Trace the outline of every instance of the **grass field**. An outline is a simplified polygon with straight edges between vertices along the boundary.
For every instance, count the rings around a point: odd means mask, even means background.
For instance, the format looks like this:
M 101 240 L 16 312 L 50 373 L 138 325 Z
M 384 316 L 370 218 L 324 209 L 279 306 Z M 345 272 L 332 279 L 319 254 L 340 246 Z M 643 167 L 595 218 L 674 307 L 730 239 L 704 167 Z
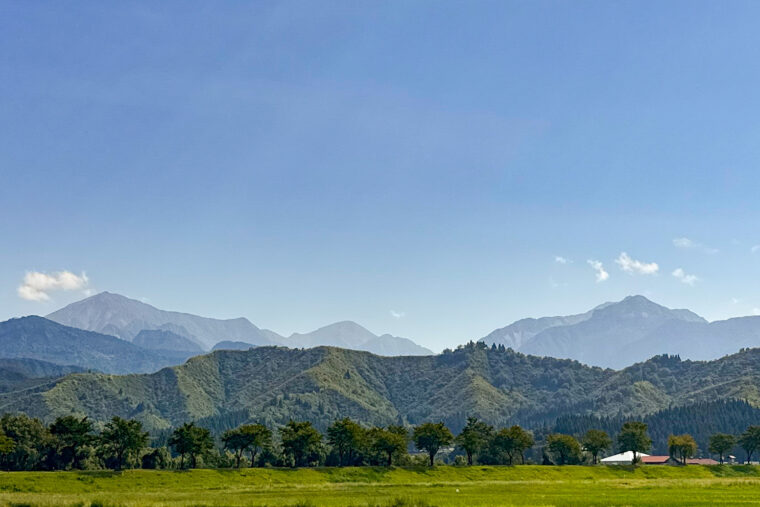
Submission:
M 502 467 L 475 466 L 471 467 L 437 467 L 433 469 L 333 468 L 291 470 L 275 469 L 165 471 L 132 470 L 123 472 L 22 472 L 0 473 L 0 506 L 136 506 L 149 505 L 182 506 L 292 505 L 307 506 L 462 506 L 533 505 L 735 505 L 760 503 L 760 468 L 751 466 L 625 467 L 534 466 Z

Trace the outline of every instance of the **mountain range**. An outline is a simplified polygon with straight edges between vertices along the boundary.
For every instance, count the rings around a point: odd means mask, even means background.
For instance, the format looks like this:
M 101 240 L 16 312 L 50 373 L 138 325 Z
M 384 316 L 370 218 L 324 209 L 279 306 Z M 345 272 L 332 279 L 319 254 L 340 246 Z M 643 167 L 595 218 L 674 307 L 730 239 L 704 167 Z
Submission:
M 142 373 L 153 372 L 163 367 L 182 363 L 195 353 L 164 350 L 149 350 L 112 336 L 65 326 L 41 317 L 30 316 L 0 322 L 0 357 L 8 359 L 32 359 L 60 365 L 66 365 L 112 373 Z
M 333 346 L 368 351 L 383 355 L 425 355 L 433 352 L 408 339 L 389 335 L 378 336 L 352 321 L 338 322 L 304 334 L 295 333 L 288 337 L 284 337 L 272 331 L 259 328 L 244 318 L 221 320 L 177 312 L 161 310 L 143 302 L 107 292 L 103 292 L 67 306 L 46 316 L 51 320 L 67 326 L 114 336 L 139 345 L 145 349 L 200 353 L 234 343 L 233 348 L 268 345 L 278 345 L 301 348 L 320 346 Z
M 415 423 L 441 420 L 454 430 L 460 429 L 469 415 L 497 425 L 520 423 L 534 428 L 567 414 L 641 417 L 667 408 L 717 400 L 743 399 L 758 407 L 760 403 L 760 349 L 751 349 L 710 362 L 685 361 L 673 356 L 658 356 L 619 371 L 586 366 L 576 361 L 530 356 L 509 349 L 472 344 L 435 356 L 382 357 L 365 352 L 325 347 L 300 350 L 280 347 L 259 347 L 244 351 L 219 351 L 189 359 L 186 363 L 145 375 L 109 375 L 97 373 L 78 373 L 50 381 L 36 389 L 0 394 L 0 412 L 22 411 L 49 421 L 60 415 L 82 414 L 100 423 L 115 415 L 139 419 L 151 430 L 162 430 L 193 419 L 219 430 L 248 421 L 258 421 L 273 426 L 295 419 L 310 420 L 321 429 L 337 418 L 350 417 L 367 424 Z
M 502 345 L 527 354 L 575 359 L 586 364 L 614 368 L 620 368 L 659 354 L 676 354 L 683 358 L 702 360 L 714 359 L 737 351 L 742 348 L 760 346 L 760 317 L 744 317 L 711 322 L 688 310 L 670 309 L 655 303 L 642 296 L 629 296 L 621 301 L 603 304 L 583 314 L 535 319 L 524 319 L 492 332 L 480 340 L 488 344 Z
M 46 383 L 50 380 L 72 373 L 84 372 L 84 369 L 76 366 L 63 366 L 43 361 L 25 358 L 19 359 L 9 359 L 5 358 L 0 360 L 0 392 L 8 392 L 26 389 L 31 389 Z

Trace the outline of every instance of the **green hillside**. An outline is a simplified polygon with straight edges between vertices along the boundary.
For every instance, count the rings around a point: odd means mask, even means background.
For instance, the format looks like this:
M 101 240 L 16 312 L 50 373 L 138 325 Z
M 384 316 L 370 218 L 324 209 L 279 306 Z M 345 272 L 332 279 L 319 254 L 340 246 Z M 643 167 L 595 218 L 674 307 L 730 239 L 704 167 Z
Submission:
M 34 390 L 0 395 L 0 412 L 22 411 L 50 422 L 56 416 L 77 413 L 101 422 L 115 415 L 141 420 L 150 430 L 164 429 L 189 420 L 205 419 L 213 428 L 224 428 L 248 419 L 275 425 L 294 419 L 310 420 L 322 430 L 334 419 L 347 416 L 368 424 L 383 425 L 400 422 L 414 424 L 426 420 L 442 420 L 457 432 L 467 415 L 474 415 L 494 424 L 519 423 L 530 425 L 553 422 L 559 415 L 586 414 L 601 416 L 642 416 L 675 406 L 719 399 L 745 399 L 756 406 L 760 401 L 757 387 L 760 350 L 748 350 L 711 362 L 682 361 L 675 357 L 660 356 L 620 371 L 588 367 L 575 361 L 527 356 L 507 349 L 487 348 L 480 343 L 435 356 L 415 357 L 380 357 L 369 353 L 324 347 L 305 350 L 265 347 L 244 351 L 219 351 L 190 359 L 187 363 L 151 374 L 133 375 L 73 374 Z

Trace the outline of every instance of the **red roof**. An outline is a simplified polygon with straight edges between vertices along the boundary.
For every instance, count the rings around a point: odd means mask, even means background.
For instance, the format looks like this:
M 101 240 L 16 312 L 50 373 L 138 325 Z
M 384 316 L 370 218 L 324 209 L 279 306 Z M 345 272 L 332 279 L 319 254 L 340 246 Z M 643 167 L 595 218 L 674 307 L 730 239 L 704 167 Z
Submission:
M 640 461 L 644 464 L 663 464 L 667 463 L 670 457 L 668 456 L 642 456 Z

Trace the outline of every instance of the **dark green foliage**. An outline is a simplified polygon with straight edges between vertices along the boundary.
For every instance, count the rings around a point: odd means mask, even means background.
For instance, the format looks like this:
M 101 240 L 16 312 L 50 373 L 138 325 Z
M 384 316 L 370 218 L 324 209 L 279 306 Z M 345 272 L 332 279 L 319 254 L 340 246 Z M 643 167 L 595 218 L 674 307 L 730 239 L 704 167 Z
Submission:
M 734 435 L 722 433 L 718 433 L 710 436 L 708 448 L 710 452 L 719 456 L 720 463 L 723 464 L 725 455 L 736 445 L 737 440 Z
M 13 442 L 12 449 L 8 452 L 0 453 L 0 468 L 4 470 L 13 470 L 17 471 L 42 469 L 44 457 L 50 452 L 52 444 L 52 438 L 48 430 L 40 420 L 29 417 L 23 414 L 15 415 L 5 414 L 0 419 L 0 431 L 7 438 Z
M 242 456 L 245 451 L 250 452 L 250 465 L 254 466 L 257 453 L 272 446 L 272 434 L 270 430 L 261 424 L 254 424 L 252 425 L 244 425 L 232 430 L 226 431 L 222 436 L 225 448 L 234 452 L 236 460 L 235 466 L 239 469 Z
M 106 460 L 107 465 L 111 465 L 115 469 L 120 470 L 126 466 L 148 442 L 148 433 L 142 430 L 142 425 L 139 421 L 133 420 L 126 420 L 119 417 L 113 417 L 111 421 L 106 424 L 99 438 L 100 450 Z
M 590 429 L 585 434 L 581 442 L 583 449 L 592 455 L 592 460 L 593 464 L 597 464 L 599 453 L 609 449 L 612 445 L 612 441 L 607 432 L 597 429 Z
M 171 454 L 166 447 L 159 447 L 153 449 L 141 457 L 141 467 L 144 469 L 166 469 L 171 467 Z
M 466 452 L 468 466 L 473 464 L 473 455 L 482 451 L 489 443 L 492 437 L 494 431 L 493 427 L 481 421 L 474 417 L 469 417 L 466 425 L 460 433 L 455 437 L 455 444 Z
M 307 466 L 311 463 L 318 463 L 321 457 L 322 447 L 322 435 L 312 426 L 310 422 L 303 422 L 289 421 L 286 425 L 279 430 L 282 444 L 283 455 L 293 467 Z
M 525 462 L 524 454 L 526 450 L 530 449 L 534 444 L 534 439 L 531 433 L 528 432 L 519 426 L 514 425 L 509 428 L 504 428 L 495 433 L 490 443 L 491 455 L 496 457 L 495 463 L 504 463 L 506 458 L 506 464 L 513 465 L 515 460 L 519 455 L 521 464 Z
M 327 441 L 338 454 L 340 467 L 347 464 L 361 464 L 356 462 L 367 448 L 367 437 L 366 432 L 360 425 L 348 418 L 344 418 L 335 422 L 327 428 Z
M 551 434 L 547 436 L 546 445 L 546 451 L 554 458 L 554 462 L 558 465 L 575 464 L 580 461 L 581 453 L 581 448 L 579 443 L 572 435 L 558 434 Z
M 368 431 L 367 436 L 370 448 L 373 452 L 386 457 L 385 464 L 390 467 L 392 465 L 394 456 L 398 457 L 403 456 L 407 452 L 408 436 L 406 429 L 400 426 L 390 426 L 386 429 L 380 428 L 373 428 Z
M 708 450 L 710 436 L 716 433 L 724 433 L 737 435 L 743 432 L 747 427 L 760 421 L 760 409 L 753 407 L 745 401 L 733 400 L 718 400 L 718 401 L 699 403 L 666 409 L 640 419 L 648 425 L 648 432 L 653 441 L 652 453 L 664 455 L 668 453 L 667 438 L 672 433 L 688 433 L 694 437 L 700 450 L 704 451 Z M 601 429 L 612 435 L 616 434 L 624 422 L 631 418 L 621 417 L 601 418 L 589 415 L 581 416 L 568 415 L 558 418 L 550 431 L 571 434 L 580 439 L 587 430 L 595 428 Z
M 5 435 L 0 430 L 0 455 L 10 454 L 15 448 L 15 442 L 10 438 Z
M 51 421 L 63 409 L 88 416 L 93 422 L 104 422 L 114 415 L 142 420 L 151 429 L 178 426 L 191 419 L 218 434 L 250 421 L 254 413 L 256 421 L 274 429 L 292 419 L 309 421 L 323 433 L 334 420 L 349 417 L 363 426 L 412 425 L 431 420 L 442 421 L 455 432 L 463 430 L 469 415 L 494 426 L 519 425 L 532 428 L 552 425 L 557 418 L 570 414 L 606 415 L 619 414 L 616 427 L 591 426 L 613 433 L 630 417 L 644 418 L 663 410 L 733 398 L 747 398 L 760 403 L 753 386 L 760 383 L 760 350 L 748 350 L 716 361 L 704 362 L 683 361 L 673 356 L 660 356 L 618 372 L 588 367 L 574 361 L 528 356 L 498 347 L 494 349 L 472 344 L 443 355 L 416 357 L 382 357 L 362 352 L 325 347 L 301 350 L 262 346 L 246 351 L 221 351 L 190 359 L 187 363 L 143 376 L 72 375 L 58 381 L 56 387 L 0 394 L 0 402 L 7 410 L 22 411 Z M 702 446 L 712 432 L 733 430 L 704 425 L 709 433 L 702 435 L 693 428 L 659 427 L 646 418 L 662 452 L 666 452 L 668 434 L 690 432 Z M 684 415 L 684 420 L 708 422 L 710 415 Z M 590 426 L 586 427 L 576 435 L 579 439 Z M 716 422 L 724 416 L 714 413 Z
M 623 424 L 617 438 L 620 452 L 633 451 L 633 462 L 636 463 L 638 458 L 637 453 L 646 453 L 651 449 L 652 442 L 647 432 L 647 424 L 639 421 L 630 421 Z
M 739 445 L 745 450 L 747 462 L 749 465 L 753 453 L 760 448 L 760 426 L 753 426 L 748 427 L 740 436 L 738 440 Z
M 693 437 L 687 434 L 681 435 L 671 435 L 668 440 L 669 452 L 670 456 L 680 460 L 683 465 L 687 465 L 687 458 L 693 457 L 697 450 L 697 445 Z
M 198 455 L 199 456 L 213 448 L 213 440 L 208 429 L 197 426 L 193 423 L 186 423 L 174 431 L 168 442 L 180 456 L 181 461 L 180 468 L 184 468 L 185 460 L 185 456 L 188 455 L 190 459 L 190 468 L 196 468 Z
M 81 469 L 84 461 L 90 454 L 92 449 L 90 445 L 94 440 L 93 425 L 86 417 L 80 418 L 73 416 L 64 416 L 56 419 L 49 429 L 53 439 L 53 452 L 51 458 L 51 466 L 55 469 L 66 469 L 70 468 Z
M 451 444 L 454 438 L 450 430 L 442 423 L 424 423 L 415 427 L 413 431 L 413 440 L 416 446 L 419 450 L 423 450 L 428 453 L 430 466 L 434 466 L 434 458 L 440 448 Z

